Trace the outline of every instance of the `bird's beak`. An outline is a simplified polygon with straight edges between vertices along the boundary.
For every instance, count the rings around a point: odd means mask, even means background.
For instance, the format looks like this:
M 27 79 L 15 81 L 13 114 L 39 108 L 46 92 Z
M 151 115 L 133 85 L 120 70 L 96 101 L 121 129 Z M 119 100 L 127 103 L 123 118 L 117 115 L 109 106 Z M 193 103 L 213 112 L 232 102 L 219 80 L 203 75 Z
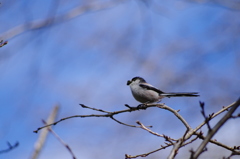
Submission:
M 133 82 L 129 80 L 128 80 L 127 83 L 127 85 L 129 85 Z

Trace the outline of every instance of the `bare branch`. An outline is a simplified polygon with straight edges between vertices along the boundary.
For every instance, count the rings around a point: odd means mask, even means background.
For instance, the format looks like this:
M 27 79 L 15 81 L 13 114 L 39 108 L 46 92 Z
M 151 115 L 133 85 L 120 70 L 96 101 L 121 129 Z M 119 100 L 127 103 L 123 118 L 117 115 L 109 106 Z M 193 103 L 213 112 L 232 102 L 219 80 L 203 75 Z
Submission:
M 161 144 L 161 148 L 155 150 L 150 152 L 138 155 L 134 156 L 133 156 L 126 154 L 125 155 L 125 159 L 134 158 L 141 157 L 145 157 L 151 154 L 166 148 L 172 146 L 170 143 L 169 145 L 163 146 Z
M 86 108 L 97 111 L 105 113 L 111 113 L 111 112 L 100 109 L 94 108 L 93 107 L 89 107 L 83 104 L 78 104 L 82 106 L 82 108 Z
M 131 127 L 138 127 L 140 126 L 131 125 L 124 123 L 116 119 L 112 116 L 109 117 L 120 124 Z
M 8 44 L 8 41 L 4 41 L 4 43 L 2 39 L 0 42 L 0 47 L 4 47 L 3 46 Z
M 32 155 L 31 159 L 35 159 L 39 157 L 38 156 L 43 147 L 47 137 L 49 131 L 47 129 L 43 131 L 42 131 L 39 136 L 39 137 L 34 146 L 34 150 L 35 149 Z M 48 118 L 47 121 L 47 123 L 52 123 L 55 119 L 59 109 L 59 106 L 55 106 L 52 112 Z
M 236 118 L 239 118 L 240 117 L 240 113 L 235 116 L 230 117 L 234 119 Z
M 157 104 L 157 107 L 168 110 L 174 114 L 185 126 L 187 129 L 187 130 L 191 131 L 189 130 L 192 130 L 191 126 L 187 123 L 185 119 L 178 113 L 180 111 L 177 111 L 165 105 L 161 105 L 163 104 L 159 105 L 161 104 Z M 147 105 L 150 106 L 150 104 Z
M 205 106 L 204 102 L 201 102 L 200 100 L 199 104 L 200 103 L 201 110 L 201 114 L 202 114 L 205 120 L 205 124 L 206 123 L 209 130 L 210 131 L 211 130 L 210 123 L 209 122 L 211 118 L 206 116 L 205 109 L 204 105 Z
M 133 158 L 144 157 L 145 157 L 151 154 L 166 148 L 171 146 L 174 144 L 169 143 L 171 144 L 168 144 L 164 146 L 161 145 L 161 148 L 155 150 L 150 152 L 138 155 L 134 156 L 133 156 L 126 154 L 125 155 L 125 159 Z M 183 144 L 181 147 L 183 147 L 191 143 L 197 139 L 199 137 L 195 137 L 195 138 L 188 142 Z
M 198 148 L 194 154 L 191 158 L 193 159 L 197 159 L 201 153 L 202 153 L 204 148 L 205 148 L 207 144 L 216 132 L 221 128 L 224 123 L 226 123 L 227 120 L 230 119 L 235 110 L 239 107 L 240 103 L 240 97 L 233 105 L 232 107 L 226 115 L 214 126 L 212 130 L 208 132 L 208 134 L 202 143 Z
M 49 126 L 55 125 L 62 121 L 72 118 L 81 117 L 79 118 L 92 117 L 109 117 L 115 121 L 121 124 L 132 127 L 138 127 L 140 126 L 135 126 L 127 124 L 124 123 L 119 121 L 112 117 L 115 115 L 126 112 L 130 112 L 139 110 L 143 110 L 142 108 L 138 107 L 132 107 L 128 109 L 117 111 L 111 112 L 100 109 L 98 109 L 86 106 L 82 104 L 80 104 L 82 107 L 90 109 L 97 111 L 103 112 L 107 114 L 99 114 L 83 115 L 77 115 L 71 116 L 64 118 L 60 119 L 60 120 L 50 124 L 40 127 L 36 130 L 35 130 L 32 132 L 38 133 L 38 131 Z M 157 104 L 153 105 L 149 105 L 145 108 L 156 107 L 156 105 L 162 105 L 160 104 Z
M 231 104 L 225 107 L 224 107 L 216 113 L 215 113 L 211 116 L 211 120 L 212 119 L 219 115 L 225 111 L 229 111 L 227 110 L 232 107 L 236 102 L 235 102 Z M 207 123 L 206 122 L 205 120 L 204 122 L 199 125 L 199 126 L 194 129 L 194 132 L 198 132 L 196 131 L 198 130 Z
M 51 127 L 46 128 L 49 130 L 47 131 L 49 131 L 58 139 L 56 140 L 60 140 L 58 141 L 65 146 L 70 153 L 72 155 L 73 159 L 76 159 L 76 157 L 73 152 L 69 146 L 70 145 L 68 145 L 54 132 Z M 46 124 L 48 124 L 44 121 L 43 119 L 43 123 Z
M 179 149 L 181 146 L 183 142 L 183 139 L 179 139 L 179 140 L 175 142 L 171 151 L 167 159 L 174 159 L 174 158 L 177 154 Z
M 140 125 L 140 129 L 141 128 L 156 136 L 166 138 L 164 139 L 169 138 L 166 140 L 171 140 L 169 141 L 173 140 L 171 141 L 177 141 L 177 140 L 169 137 L 165 135 L 162 135 L 152 131 L 152 130 L 149 129 L 145 126 L 139 121 L 135 122 Z
M 237 154 L 238 155 L 240 155 L 240 153 L 237 148 L 236 150 L 236 147 L 230 147 L 221 143 L 216 140 L 211 140 L 213 139 L 209 140 L 209 142 L 216 145 L 231 151 Z M 196 132 L 197 133 L 193 134 L 199 136 L 197 137 L 203 140 L 207 137 L 203 136 L 204 135 Z
M 168 159 L 174 159 L 177 154 L 179 149 L 182 147 L 183 143 L 191 137 L 193 133 L 192 131 L 188 131 L 188 130 L 184 133 L 183 137 L 182 137 L 176 141 L 173 145 L 173 147 L 168 157 Z M 191 142 L 195 141 L 196 140 L 192 140 Z M 185 136 L 190 135 L 187 137 Z
M 11 142 L 7 142 L 8 148 L 4 150 L 0 150 L 0 153 L 5 153 L 10 151 L 19 146 L 19 142 L 18 141 L 13 145 L 9 143 Z
M 56 16 L 57 17 L 52 17 L 45 19 L 41 20 L 37 20 L 30 22 L 29 22 L 26 24 L 22 24 L 11 29 L 1 34 L 0 35 L 1 39 L 10 39 L 18 35 L 30 30 L 33 30 L 41 28 L 50 26 L 61 22 L 61 23 L 74 18 L 83 14 L 91 12 L 98 11 L 110 8 L 125 1 L 126 0 L 115 0 L 113 1 L 109 1 L 104 3 L 98 4 L 90 4 L 83 6 L 79 6 L 62 15 Z
M 60 122 L 67 119 L 78 117 L 84 118 L 87 117 L 108 117 L 120 124 L 127 126 L 141 128 L 156 136 L 166 138 L 164 139 L 168 142 L 165 142 L 165 146 L 160 146 L 162 147 L 158 149 L 151 152 L 135 156 L 127 155 L 126 153 L 126 158 L 129 158 L 144 157 L 152 153 L 153 153 L 170 146 L 173 146 L 171 152 L 168 157 L 170 159 L 174 158 L 177 154 L 180 148 L 194 141 L 198 138 L 202 139 L 203 140 L 207 138 L 205 137 L 204 137 L 202 132 L 197 132 L 203 125 L 207 124 L 206 118 L 210 120 L 211 119 L 215 117 L 221 113 L 227 110 L 235 104 L 228 105 L 230 106 L 225 107 L 216 113 L 210 114 L 208 118 L 205 114 L 204 106 L 202 109 L 202 113 L 205 117 L 205 121 L 201 124 L 197 128 L 193 129 L 191 127 L 183 117 L 179 114 L 179 110 L 175 110 L 163 104 L 146 104 L 143 106 L 132 107 L 128 105 L 124 105 L 129 109 L 126 109 L 118 111 L 114 111 L 112 112 L 87 106 L 83 104 L 80 104 L 82 107 L 103 113 L 103 114 L 78 115 L 71 116 L 64 118 L 60 119 L 60 120 L 48 125 L 41 127 L 34 131 L 36 133 L 43 128 L 53 125 L 55 125 Z M 151 130 L 138 121 L 137 124 L 140 126 L 138 126 L 127 124 L 114 118 L 114 115 L 120 114 L 122 113 L 135 111 L 144 110 L 151 107 L 159 107 L 157 108 L 165 109 L 173 113 L 183 124 L 186 128 L 187 129 L 185 133 L 181 138 L 177 139 L 170 138 L 169 136 L 159 134 Z M 235 148 L 229 147 L 225 145 L 214 140 L 207 141 L 217 145 L 225 148 L 232 151 L 232 152 L 236 152 L 237 155 L 239 153 L 238 152 Z M 196 137 L 190 141 L 186 142 L 189 139 L 194 135 L 196 135 Z M 192 151 L 192 156 L 194 155 L 194 151 Z M 233 117 L 232 115 L 229 117 Z

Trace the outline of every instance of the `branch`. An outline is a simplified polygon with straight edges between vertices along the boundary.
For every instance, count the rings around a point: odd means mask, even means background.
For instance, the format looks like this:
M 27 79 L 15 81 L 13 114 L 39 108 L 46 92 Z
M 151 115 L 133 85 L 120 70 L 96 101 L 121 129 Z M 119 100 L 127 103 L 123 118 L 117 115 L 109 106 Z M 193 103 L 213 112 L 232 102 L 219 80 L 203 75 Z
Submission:
M 210 121 L 212 119 L 225 111 L 229 111 L 227 110 L 232 107 L 236 102 L 233 103 L 225 107 L 223 105 L 223 108 L 216 113 L 212 114 L 211 119 L 208 120 Z M 204 122 L 199 125 L 199 126 L 194 129 L 194 132 L 198 132 L 196 131 L 198 130 L 207 123 L 206 122 L 205 120 Z
M 78 104 L 82 106 L 82 108 L 86 108 L 90 109 L 101 112 L 106 113 L 111 113 L 113 112 L 106 111 L 104 110 L 91 107 L 89 107 L 83 104 Z
M 187 123 L 185 119 L 178 113 L 180 111 L 177 111 L 165 105 L 159 104 L 155 104 L 157 107 L 168 110 L 171 112 L 184 124 L 188 131 L 192 130 L 191 126 Z M 153 104 L 148 104 L 148 106 L 152 105 Z
M 47 131 L 49 131 L 58 139 L 56 140 L 60 140 L 58 141 L 65 146 L 72 156 L 73 159 L 77 159 L 73 152 L 69 146 L 70 145 L 68 145 L 54 132 L 51 127 L 46 128 L 49 130 Z M 43 119 L 43 123 L 46 124 L 48 124 L 44 121 Z
M 83 6 L 79 6 L 62 15 L 56 16 L 57 17 L 52 17 L 42 20 L 37 20 L 29 22 L 26 24 L 22 24 L 11 29 L 1 34 L 0 35 L 1 39 L 10 39 L 18 35 L 30 30 L 33 30 L 41 28 L 46 27 L 62 22 L 72 19 L 76 17 L 84 14 L 90 12 L 98 11 L 110 8 L 116 5 L 125 1 L 126 0 L 113 0 L 115 1 L 110 1 L 100 4 L 90 4 Z
M 177 154 L 179 149 L 181 146 L 183 142 L 183 139 L 180 139 L 174 143 L 173 148 L 170 153 L 167 159 L 174 159 L 174 158 Z
M 34 146 L 35 149 L 32 155 L 31 159 L 35 159 L 38 158 L 39 155 L 41 150 L 42 150 L 42 146 L 43 147 L 47 137 L 49 131 L 47 129 L 43 131 L 42 131 L 39 136 L 39 137 Z M 59 106 L 55 106 L 53 110 L 47 120 L 47 123 L 52 123 L 55 119 L 56 116 L 58 112 Z
M 166 148 L 173 145 L 169 144 L 169 145 L 163 146 L 161 144 L 161 148 L 155 150 L 147 153 L 134 156 L 133 156 L 126 154 L 125 155 L 125 159 L 135 158 L 140 157 L 145 157 L 151 154 Z
M 4 150 L 0 150 L 0 153 L 5 153 L 10 151 L 19 146 L 19 142 L 18 141 L 13 145 L 12 145 L 8 142 L 7 141 L 8 148 Z
M 182 147 L 181 144 L 183 143 L 194 134 L 196 134 L 196 131 L 202 126 L 208 123 L 209 121 L 210 120 L 228 109 L 229 108 L 233 106 L 233 104 L 232 104 L 228 106 L 223 108 L 223 109 L 214 114 L 215 113 L 210 114 L 208 118 L 205 114 L 204 108 L 202 108 L 202 112 L 205 118 L 204 124 L 200 124 L 197 128 L 193 130 L 190 126 L 185 120 L 178 112 L 178 111 L 171 109 L 173 108 L 168 107 L 165 105 L 157 106 L 160 108 L 165 109 L 170 111 L 175 114 L 174 115 L 180 119 L 180 121 L 184 124 L 187 129 L 187 130 L 185 134 L 182 138 L 178 139 L 180 141 L 175 143 L 174 142 L 174 146 L 168 158 L 174 158 L 176 155 L 178 151 L 178 149 Z M 218 142 L 214 141 L 215 140 L 210 140 L 210 142 L 215 143 L 215 144 L 226 148 L 234 152 L 239 153 L 233 149 L 235 148 L 230 148 L 227 146 Z M 212 130 L 211 129 L 209 124 L 208 128 L 209 127 L 210 129 L 208 130 Z M 231 117 L 233 117 L 232 115 Z
M 183 142 L 190 138 L 193 133 L 193 130 L 183 117 L 178 113 L 179 111 L 173 109 L 163 104 L 145 104 L 144 107 L 140 106 L 134 107 L 128 106 L 130 105 L 125 105 L 128 109 L 117 111 L 112 112 L 87 106 L 83 104 L 79 104 L 84 108 L 85 108 L 100 112 L 105 114 L 100 114 L 82 115 L 76 115 L 60 119 L 60 120 L 51 124 L 46 125 L 42 127 L 40 127 L 36 130 L 33 132 L 37 132 L 36 133 L 43 128 L 53 125 L 55 125 L 64 120 L 77 117 L 82 117 L 80 118 L 89 117 L 109 117 L 113 120 L 123 125 L 132 127 L 136 127 L 141 128 L 155 135 L 160 137 L 164 137 L 166 141 L 171 142 L 169 143 L 164 143 L 168 145 L 166 147 L 171 146 L 180 142 L 180 143 L 177 147 L 177 150 L 175 146 L 175 151 L 177 152 L 178 149 L 186 144 L 183 145 Z M 130 112 L 140 110 L 144 110 L 151 107 L 159 107 L 159 108 L 168 110 L 174 114 L 185 126 L 187 129 L 186 133 L 185 134 L 181 140 L 181 143 L 180 141 L 180 140 L 173 139 L 165 135 L 161 135 L 154 132 L 147 128 L 142 123 L 138 122 L 137 123 L 141 126 L 130 125 L 122 122 L 114 118 L 113 116 L 121 113 Z M 175 143 L 171 141 L 173 141 L 178 141 Z M 176 154 L 176 153 L 174 153 L 174 157 Z M 187 136 L 187 132 L 189 132 L 188 134 Z M 152 126 L 147 126 L 150 127 Z
M 81 117 L 79 118 L 92 117 L 109 117 L 120 124 L 121 124 L 132 127 L 139 127 L 141 126 L 137 126 L 126 124 L 117 120 L 114 118 L 112 117 L 115 115 L 126 112 L 130 112 L 134 111 L 141 110 L 152 107 L 156 107 L 156 105 L 160 105 L 162 104 L 149 105 L 148 107 L 148 104 L 145 108 L 137 107 L 131 107 L 128 109 L 117 111 L 111 112 L 100 109 L 89 107 L 82 104 L 79 104 L 84 108 L 86 108 L 91 109 L 97 111 L 107 113 L 105 114 L 99 114 L 83 115 L 77 115 L 71 116 L 64 118 L 60 119 L 60 120 L 50 124 L 40 127 L 36 130 L 35 130 L 32 132 L 38 133 L 38 131 L 42 129 L 50 126 L 55 125 L 62 121 L 72 118 Z M 150 125 L 149 127 L 151 127 Z
M 230 117 L 234 119 L 236 118 L 239 118 L 240 117 L 240 113 L 235 116 Z
M 200 102 L 202 101 L 198 102 L 200 103 L 200 106 L 202 110 L 201 109 L 201 114 L 202 114 L 205 120 L 205 124 L 206 123 L 209 130 L 210 132 L 211 128 L 210 123 L 209 122 L 214 113 L 210 115 L 208 116 L 210 117 L 207 117 L 205 111 L 205 107 L 203 106 L 205 106 L 204 102 Z
M 187 130 L 183 136 L 184 137 L 182 137 L 175 142 L 171 151 L 168 157 L 168 159 L 174 159 L 177 154 L 179 149 L 182 147 L 183 143 L 191 137 L 193 133 L 191 129 L 191 131 L 189 130 Z M 195 141 L 198 137 L 197 138 L 192 140 L 191 142 Z M 185 137 L 188 135 L 189 135 L 189 137 Z
M 191 158 L 193 159 L 197 159 L 201 153 L 202 153 L 204 148 L 205 148 L 207 144 L 216 132 L 222 127 L 225 122 L 226 124 L 226 121 L 232 117 L 232 115 L 237 108 L 239 107 L 240 103 L 240 97 L 233 105 L 232 107 L 226 115 L 214 126 L 212 130 L 208 132 L 208 134 L 202 143 L 198 148 Z
M 0 47 L 4 47 L 3 46 L 8 44 L 8 41 L 4 41 L 4 43 L 2 39 L 0 42 Z
M 141 128 L 156 136 L 166 138 L 164 139 L 169 138 L 167 139 L 174 141 L 178 141 L 175 139 L 173 139 L 165 135 L 162 135 L 152 131 L 152 130 L 149 129 L 145 126 L 139 121 L 135 122 L 139 125 L 140 125 L 140 129 Z
M 176 156 L 179 149 L 187 144 L 191 143 L 197 139 L 198 138 L 205 140 L 207 138 L 202 135 L 202 132 L 197 132 L 199 129 L 213 118 L 232 107 L 235 103 L 225 107 L 216 113 L 214 115 L 214 113 L 208 116 L 210 117 L 206 117 L 204 108 L 202 108 L 202 112 L 205 118 L 205 121 L 197 127 L 198 128 L 192 129 L 191 127 L 183 117 L 179 114 L 179 110 L 175 110 L 163 104 L 144 104 L 144 106 L 142 106 L 132 107 L 128 105 L 124 105 L 129 109 L 126 109 L 118 111 L 113 111 L 113 112 L 95 108 L 87 106 L 83 104 L 79 104 L 84 108 L 90 109 L 99 112 L 103 113 L 101 114 L 79 115 L 70 116 L 65 118 L 60 119 L 60 120 L 50 124 L 40 127 L 37 130 L 33 131 L 37 133 L 37 132 L 42 129 L 50 126 L 55 125 L 64 120 L 77 117 L 85 118 L 86 117 L 108 117 L 120 124 L 127 126 L 141 128 L 156 136 L 165 138 L 166 142 L 165 143 L 166 145 L 158 149 L 151 152 L 135 156 L 131 156 L 126 154 L 126 158 L 129 158 L 144 157 L 150 154 L 170 146 L 174 146 L 168 158 L 171 159 L 175 157 Z M 114 118 L 114 115 L 120 114 L 122 113 L 135 111 L 144 110 L 151 107 L 156 107 L 167 110 L 173 113 L 183 124 L 186 128 L 187 129 L 185 133 L 182 137 L 178 139 L 174 139 L 169 137 L 168 136 L 159 134 L 151 130 L 138 121 L 137 124 L 141 126 L 137 126 L 124 123 Z M 214 140 L 207 141 L 220 146 L 221 146 L 237 154 L 238 153 L 236 148 L 237 146 L 234 148 L 229 147 L 225 145 Z M 185 142 L 189 139 L 194 135 L 196 135 L 196 137 L 192 140 L 189 142 Z M 230 117 L 231 118 L 233 118 L 232 113 Z M 207 121 L 206 118 L 210 119 Z M 152 126 L 147 126 L 150 127 Z
M 219 142 L 215 140 L 211 140 L 213 139 L 209 140 L 209 142 L 216 145 L 231 151 L 234 153 L 237 153 L 235 154 L 240 155 L 240 152 L 236 150 L 240 149 L 239 148 L 238 146 L 230 147 Z M 202 132 L 201 134 L 196 132 L 197 133 L 193 134 L 199 136 L 197 137 L 203 140 L 207 137 L 203 136 Z
M 134 156 L 133 156 L 126 154 L 125 155 L 125 159 L 133 158 L 144 157 L 145 157 L 151 154 L 166 148 L 171 146 L 174 145 L 170 143 L 166 145 L 165 146 L 161 145 L 161 148 L 155 150 L 150 152 L 138 155 Z M 199 137 L 195 137 L 195 138 L 188 142 L 183 144 L 181 147 L 183 147 L 191 143 L 197 139 Z
M 116 119 L 112 116 L 110 116 L 110 118 L 120 124 L 131 127 L 137 127 L 139 126 L 131 125 L 127 124 L 120 121 Z M 152 127 L 151 125 L 150 127 Z

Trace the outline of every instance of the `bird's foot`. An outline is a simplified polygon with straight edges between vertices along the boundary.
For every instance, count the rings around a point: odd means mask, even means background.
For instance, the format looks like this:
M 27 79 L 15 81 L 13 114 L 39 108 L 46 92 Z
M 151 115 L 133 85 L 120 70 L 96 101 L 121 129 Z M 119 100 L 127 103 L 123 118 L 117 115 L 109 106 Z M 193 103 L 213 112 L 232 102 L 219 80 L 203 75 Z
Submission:
M 140 104 L 136 107 L 139 109 L 145 109 L 143 110 L 147 109 L 147 103 L 142 103 L 144 104 Z

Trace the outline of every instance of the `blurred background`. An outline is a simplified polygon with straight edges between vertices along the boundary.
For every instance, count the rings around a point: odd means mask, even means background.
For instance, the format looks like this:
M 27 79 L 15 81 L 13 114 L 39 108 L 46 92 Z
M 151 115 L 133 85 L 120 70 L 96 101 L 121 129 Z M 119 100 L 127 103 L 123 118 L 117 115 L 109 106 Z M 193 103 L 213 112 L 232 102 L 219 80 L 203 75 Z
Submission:
M 0 158 L 7 159 L 23 159 L 30 158 L 34 150 L 34 145 L 40 135 L 32 132 L 43 125 L 42 119 L 46 120 L 55 106 L 59 104 L 60 110 L 56 120 L 69 116 L 95 114 L 99 113 L 80 107 L 81 103 L 91 107 L 112 111 L 126 109 L 124 103 L 135 107 L 139 104 L 132 96 L 129 88 L 126 84 L 127 80 L 139 75 L 153 85 L 166 92 L 181 92 L 194 91 L 199 92 L 201 96 L 197 98 L 177 98 L 163 99 L 162 102 L 175 109 L 180 109 L 180 113 L 193 128 L 205 121 L 200 112 L 199 101 L 205 102 L 207 115 L 215 112 L 237 100 L 240 94 L 239 86 L 240 82 L 240 1 L 224 0 L 209 1 L 205 0 L 171 0 L 167 1 L 147 0 L 72 0 L 38 0 L 32 1 L 2 0 L 0 6 L 0 40 L 8 41 L 8 44 L 0 48 L 0 103 L 1 107 L 0 116 L 0 151 L 7 148 L 7 141 L 13 144 L 18 141 L 20 145 L 15 149 L 7 153 L 0 154 Z M 61 122 L 52 128 L 71 148 L 78 159 L 104 158 L 115 159 L 123 159 L 125 154 L 136 155 L 155 150 L 164 144 L 164 139 L 156 137 L 141 129 L 128 127 L 119 124 L 108 118 L 74 118 Z M 121 114 L 114 117 L 119 120 L 128 124 L 136 125 L 137 119 L 146 125 L 152 125 L 155 132 L 177 138 L 181 137 L 185 131 L 184 125 L 172 114 L 164 109 L 150 108 L 146 110 Z M 239 145 L 239 119 L 230 119 L 213 138 L 229 146 Z M 62 159 L 71 158 L 70 154 L 66 149 L 53 135 L 49 134 L 45 145 L 39 157 L 41 159 L 50 159 L 55 158 Z M 231 152 L 212 144 L 207 144 L 208 151 L 203 153 L 199 158 L 220 158 L 229 156 Z M 200 140 L 181 149 L 176 158 L 190 158 L 189 149 L 196 150 L 202 140 Z M 172 148 L 168 148 L 146 157 L 147 159 L 166 158 Z M 213 126 L 224 114 L 209 122 Z M 207 130 L 204 126 L 202 130 L 206 136 Z

